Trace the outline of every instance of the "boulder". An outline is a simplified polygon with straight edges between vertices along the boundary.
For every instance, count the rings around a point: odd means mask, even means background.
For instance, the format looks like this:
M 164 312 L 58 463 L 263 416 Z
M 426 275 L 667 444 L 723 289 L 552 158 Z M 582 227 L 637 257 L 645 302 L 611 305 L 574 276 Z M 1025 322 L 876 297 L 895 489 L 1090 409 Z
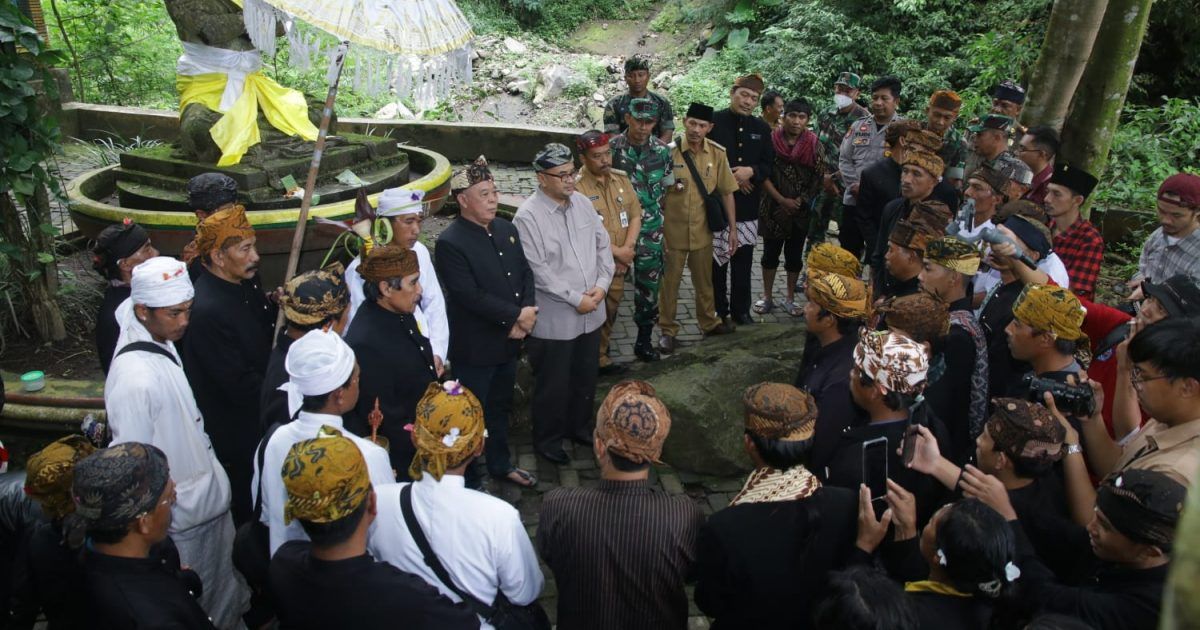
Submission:
M 534 100 L 536 104 L 558 97 L 569 84 L 580 80 L 579 74 L 567 67 L 559 64 L 555 64 L 539 70 Z
M 380 119 L 395 119 L 399 118 L 408 120 L 415 119 L 416 115 L 403 104 L 397 101 L 395 101 L 386 105 L 375 113 L 371 118 Z
M 519 80 L 508 83 L 505 89 L 509 94 L 518 95 L 528 93 L 531 87 L 531 81 L 527 80 Z
M 664 446 L 663 461 L 676 468 L 696 474 L 730 476 L 748 472 L 752 466 L 743 449 L 743 409 L 741 401 L 744 390 L 752 384 L 767 381 L 792 383 L 799 366 L 804 342 L 804 326 L 798 324 L 759 324 L 739 327 L 735 334 L 710 338 L 678 350 L 671 356 L 654 363 L 639 363 L 624 377 L 645 380 L 652 384 L 672 415 L 672 427 Z M 613 383 L 602 382 L 597 395 L 597 406 Z
M 506 37 L 503 42 L 504 47 L 510 52 L 514 54 L 525 54 L 528 50 L 526 45 L 518 40 L 510 37 Z

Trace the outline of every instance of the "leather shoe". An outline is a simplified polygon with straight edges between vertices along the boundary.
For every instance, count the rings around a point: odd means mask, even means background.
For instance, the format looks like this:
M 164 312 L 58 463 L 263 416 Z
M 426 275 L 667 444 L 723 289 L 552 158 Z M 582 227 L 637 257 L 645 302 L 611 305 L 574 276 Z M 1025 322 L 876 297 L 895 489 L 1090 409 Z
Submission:
M 748 314 L 738 314 L 733 317 L 734 322 L 739 325 L 751 325 L 755 323 L 752 317 Z
M 553 463 L 561 465 L 565 465 L 569 463 L 569 457 L 564 450 L 560 448 L 554 451 L 536 451 L 536 454 Z
M 664 334 L 660 336 L 659 343 L 658 341 L 659 351 L 663 354 L 671 354 L 675 351 L 677 344 L 675 337 Z
M 659 353 L 648 339 L 648 341 L 636 343 L 634 347 L 634 353 L 639 360 L 646 362 L 652 362 L 660 359 Z
M 704 333 L 705 337 L 728 334 L 734 332 L 732 328 L 723 321 Z
M 731 332 L 736 331 L 736 324 L 730 316 L 726 315 L 721 317 L 722 322 Z
M 626 373 L 629 369 L 627 365 L 619 363 L 611 363 L 598 367 L 598 376 L 605 376 L 620 375 Z
M 573 435 L 570 439 L 573 443 L 585 446 L 591 447 L 593 444 L 593 438 L 592 434 L 587 434 L 585 435 Z

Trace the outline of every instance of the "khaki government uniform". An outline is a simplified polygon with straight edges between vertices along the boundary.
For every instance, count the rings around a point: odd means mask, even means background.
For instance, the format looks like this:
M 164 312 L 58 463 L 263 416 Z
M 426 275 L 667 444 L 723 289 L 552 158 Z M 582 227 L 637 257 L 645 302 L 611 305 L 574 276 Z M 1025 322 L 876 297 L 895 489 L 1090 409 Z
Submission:
M 1200 420 L 1194 420 L 1174 427 L 1150 418 L 1125 445 L 1115 470 L 1138 469 L 1155 471 L 1169 474 L 1187 487 L 1192 488 L 1200 462 Z
M 585 168 L 577 183 L 577 190 L 591 201 L 609 236 L 612 248 L 625 247 L 628 225 L 635 217 L 641 219 L 643 210 L 628 176 L 623 170 L 611 168 L 607 184 L 603 184 Z M 625 274 L 615 274 L 606 296 L 606 320 L 601 329 L 599 363 L 602 368 L 611 363 L 608 352 L 612 330 L 623 293 Z
M 722 322 L 717 318 L 712 278 L 713 233 L 709 230 L 701 189 L 713 192 L 719 196 L 734 192 L 738 187 L 730 168 L 724 147 L 705 138 L 701 151 L 691 157 L 703 181 L 696 183 L 684 159 L 682 151 L 687 148 L 686 143 L 671 149 L 671 166 L 676 185 L 668 187 L 665 197 L 664 222 L 664 235 L 666 244 L 665 269 L 660 288 L 660 307 L 659 326 L 663 335 L 675 337 L 680 326 L 675 319 L 679 290 L 685 264 L 690 271 L 696 300 L 696 314 L 701 330 L 707 332 Z

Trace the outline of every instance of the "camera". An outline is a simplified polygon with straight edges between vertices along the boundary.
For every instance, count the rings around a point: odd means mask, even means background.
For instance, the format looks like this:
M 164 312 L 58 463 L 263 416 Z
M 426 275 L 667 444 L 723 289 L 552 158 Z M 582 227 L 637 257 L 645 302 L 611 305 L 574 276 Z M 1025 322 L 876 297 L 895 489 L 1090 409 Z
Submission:
M 1086 418 L 1090 417 L 1095 411 L 1095 401 L 1091 387 L 1086 384 L 1078 384 L 1074 385 L 1046 378 L 1031 375 L 1025 378 L 1029 389 L 1029 401 L 1040 403 L 1044 402 L 1044 392 L 1050 392 L 1058 409 L 1065 415 Z

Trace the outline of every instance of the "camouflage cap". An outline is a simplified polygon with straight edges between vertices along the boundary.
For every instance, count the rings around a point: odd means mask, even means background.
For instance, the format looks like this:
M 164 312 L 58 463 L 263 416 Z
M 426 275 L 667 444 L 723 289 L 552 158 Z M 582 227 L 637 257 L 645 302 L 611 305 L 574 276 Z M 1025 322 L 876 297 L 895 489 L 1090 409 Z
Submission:
M 650 98 L 635 98 L 630 101 L 629 106 L 629 113 L 634 119 L 646 121 L 656 120 L 659 115 L 659 108 L 657 102 Z
M 860 76 L 852 72 L 845 71 L 840 73 L 834 85 L 844 85 L 853 89 L 859 89 L 862 81 Z

